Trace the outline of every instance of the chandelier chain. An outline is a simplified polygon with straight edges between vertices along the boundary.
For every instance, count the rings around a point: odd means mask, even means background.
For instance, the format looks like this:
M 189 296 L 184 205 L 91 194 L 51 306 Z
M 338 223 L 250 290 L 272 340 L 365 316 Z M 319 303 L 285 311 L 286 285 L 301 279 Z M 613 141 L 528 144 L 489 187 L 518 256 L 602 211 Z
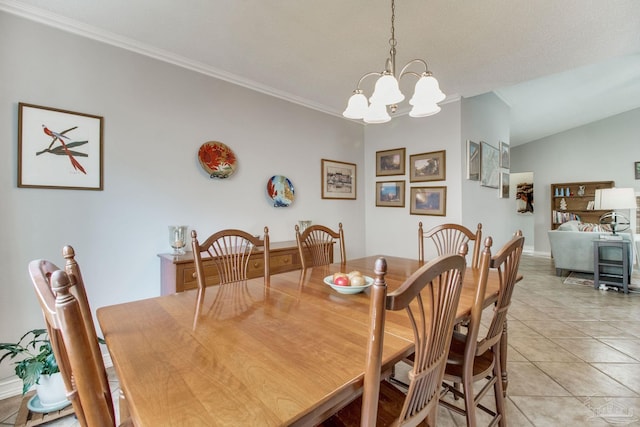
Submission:
M 392 0 L 391 9 L 391 37 L 389 41 L 389 43 L 393 49 L 397 44 L 397 42 L 395 38 L 395 28 L 394 24 L 395 20 L 395 0 Z

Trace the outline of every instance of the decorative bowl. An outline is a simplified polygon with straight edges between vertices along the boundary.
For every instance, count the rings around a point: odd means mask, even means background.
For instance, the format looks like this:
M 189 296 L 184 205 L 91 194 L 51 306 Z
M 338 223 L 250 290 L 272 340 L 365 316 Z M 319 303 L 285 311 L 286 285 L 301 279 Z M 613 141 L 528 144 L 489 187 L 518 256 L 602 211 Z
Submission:
M 373 278 L 367 276 L 363 276 L 365 279 L 365 285 L 361 286 L 345 286 L 335 285 L 333 281 L 333 276 L 332 275 L 324 277 L 324 283 L 332 288 L 339 293 L 344 294 L 356 294 L 362 292 L 367 288 L 371 286 L 374 282 Z

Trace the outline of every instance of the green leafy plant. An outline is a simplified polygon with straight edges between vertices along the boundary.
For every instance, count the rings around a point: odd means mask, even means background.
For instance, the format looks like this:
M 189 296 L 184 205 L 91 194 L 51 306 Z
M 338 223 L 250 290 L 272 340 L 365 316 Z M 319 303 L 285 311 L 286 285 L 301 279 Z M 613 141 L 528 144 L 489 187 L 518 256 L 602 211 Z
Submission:
M 0 351 L 5 351 L 0 358 L 0 363 L 6 359 L 10 360 L 20 356 L 25 358 L 15 362 L 15 373 L 23 382 L 23 394 L 27 392 L 34 384 L 38 384 L 41 375 L 52 374 L 59 372 L 58 364 L 56 362 L 46 329 L 34 329 L 24 334 L 17 343 L 0 343 Z

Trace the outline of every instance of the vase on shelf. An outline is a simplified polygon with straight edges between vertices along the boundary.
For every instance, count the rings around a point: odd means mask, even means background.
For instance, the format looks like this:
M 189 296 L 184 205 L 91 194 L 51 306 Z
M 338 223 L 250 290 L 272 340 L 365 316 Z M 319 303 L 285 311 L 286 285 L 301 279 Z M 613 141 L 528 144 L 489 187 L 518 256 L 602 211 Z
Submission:
M 178 226 L 172 225 L 168 226 L 169 232 L 169 240 L 170 244 L 173 249 L 173 255 L 181 255 L 185 254 L 186 238 L 187 234 L 188 226 Z
M 580 185 L 578 190 L 577 193 L 578 196 L 584 196 L 585 194 L 585 187 L 584 185 Z

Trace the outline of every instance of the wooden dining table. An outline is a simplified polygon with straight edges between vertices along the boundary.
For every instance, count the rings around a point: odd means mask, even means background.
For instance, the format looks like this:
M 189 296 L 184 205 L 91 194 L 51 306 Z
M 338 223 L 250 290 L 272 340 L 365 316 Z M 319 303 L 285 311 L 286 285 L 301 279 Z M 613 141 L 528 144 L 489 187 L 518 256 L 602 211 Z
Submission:
M 340 263 L 272 275 L 267 286 L 261 278 L 207 288 L 201 314 L 194 327 L 195 290 L 99 308 L 97 316 L 133 421 L 138 426 L 192 426 L 257 425 L 261 426 L 314 425 L 360 394 L 362 388 L 369 328 L 369 291 L 351 295 L 340 294 L 326 284 L 324 278 L 336 272 L 359 271 L 374 278 L 374 263 L 379 256 L 371 256 Z M 389 369 L 413 351 L 413 333 L 405 312 L 389 312 L 386 320 L 383 353 L 383 369 Z M 421 265 L 417 260 L 386 256 L 388 268 L 386 279 L 389 291 L 393 291 Z M 478 272 L 468 267 L 465 273 L 464 284 L 456 318 L 461 321 L 469 315 L 475 294 Z M 485 300 L 487 305 L 495 301 L 498 288 L 497 273 L 491 270 Z

